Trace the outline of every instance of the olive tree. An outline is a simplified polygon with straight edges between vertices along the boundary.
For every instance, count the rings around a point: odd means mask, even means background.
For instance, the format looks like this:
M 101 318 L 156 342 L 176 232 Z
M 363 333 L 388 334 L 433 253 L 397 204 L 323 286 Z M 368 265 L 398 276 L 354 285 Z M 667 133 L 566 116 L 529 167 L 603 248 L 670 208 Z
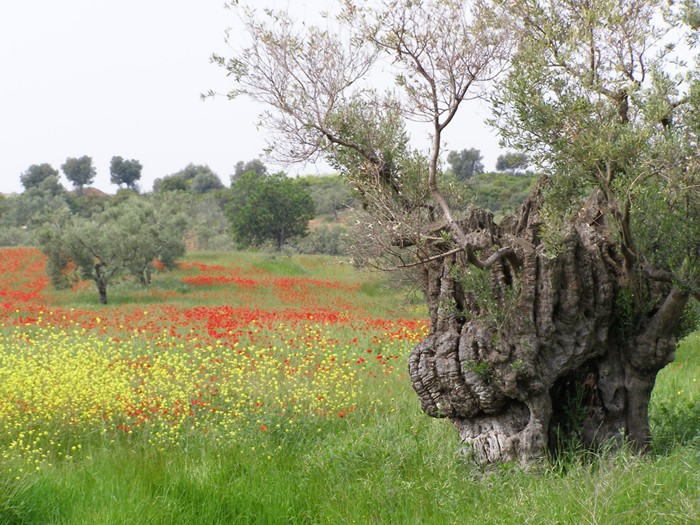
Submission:
M 132 159 L 126 160 L 120 156 L 113 156 L 110 162 L 110 179 L 111 183 L 120 186 L 123 184 L 127 188 L 135 190 L 138 181 L 141 177 L 142 165 L 139 161 Z
M 197 194 L 203 194 L 225 188 L 220 179 L 207 165 L 197 165 L 190 163 L 186 167 L 179 171 L 170 175 L 155 180 L 153 187 L 154 192 L 181 191 L 185 191 Z
M 67 158 L 65 162 L 61 165 L 61 169 L 64 173 L 66 177 L 74 186 L 77 190 L 79 194 L 82 194 L 83 188 L 87 185 L 91 184 L 94 180 L 96 175 L 96 170 L 93 164 L 92 158 L 88 156 L 83 156 L 79 158 Z
M 64 214 L 45 226 L 40 235 L 41 248 L 47 256 L 47 270 L 54 285 L 58 287 L 70 284 L 72 266 L 78 271 L 80 278 L 95 281 L 100 303 L 107 304 L 107 287 L 117 278 L 123 276 L 133 276 L 144 285 L 150 284 L 150 271 L 153 260 L 158 260 L 167 266 L 172 266 L 185 252 L 184 232 L 187 221 L 186 216 L 175 208 L 169 202 L 145 197 L 133 196 L 89 218 Z
M 27 190 L 37 187 L 48 179 L 52 179 L 58 183 L 60 172 L 47 163 L 43 163 L 41 164 L 32 164 L 25 172 L 20 175 L 20 180 L 26 191 Z
M 509 172 L 515 174 L 522 169 L 526 169 L 530 163 L 530 159 L 527 154 L 515 152 L 507 152 L 498 156 L 495 167 L 498 172 Z
M 335 32 L 329 22 L 323 29 L 297 26 L 285 13 L 242 11 L 251 43 L 232 58 L 217 58 L 237 82 L 231 95 L 247 95 L 269 107 L 263 121 L 275 133 L 275 154 L 289 161 L 305 161 L 324 156 L 354 184 L 367 211 L 366 237 L 387 266 L 412 270 L 423 286 L 430 313 L 430 332 L 409 356 L 409 374 L 425 413 L 450 420 L 477 461 L 539 460 L 563 438 L 574 438 L 589 446 L 626 440 L 642 451 L 649 445 L 648 403 L 657 372 L 673 358 L 676 339 L 690 296 L 700 297 L 700 209 L 697 164 L 698 85 L 694 68 L 679 69 L 663 39 L 668 25 L 683 29 L 680 17 L 661 16 L 662 2 L 635 0 L 465 2 L 453 0 L 378 0 L 374 2 L 344 1 Z M 468 97 L 479 96 L 506 61 L 510 67 L 496 90 L 491 91 L 496 123 L 508 147 L 530 152 L 544 176 L 516 214 L 496 222 L 490 212 L 473 208 L 456 217 L 439 185 L 442 135 Z M 425 121 L 432 136 L 421 153 L 410 148 L 404 124 L 407 119 Z M 398 89 L 386 94 L 370 83 L 391 70 Z
M 450 165 L 454 176 L 458 181 L 464 181 L 471 178 L 475 175 L 483 173 L 484 169 L 483 160 L 480 150 L 473 148 L 458 151 L 450 151 L 447 157 L 447 161 Z

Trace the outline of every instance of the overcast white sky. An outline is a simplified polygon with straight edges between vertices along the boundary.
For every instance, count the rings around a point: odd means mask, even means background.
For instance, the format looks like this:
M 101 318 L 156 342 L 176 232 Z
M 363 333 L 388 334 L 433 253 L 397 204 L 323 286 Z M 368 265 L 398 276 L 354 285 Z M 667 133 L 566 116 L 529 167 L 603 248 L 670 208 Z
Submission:
M 137 159 L 144 165 L 140 187 L 149 192 L 154 179 L 176 172 L 189 163 L 208 164 L 227 186 L 236 161 L 259 157 L 265 145 L 265 131 L 254 126 L 261 109 L 244 99 L 230 101 L 223 97 L 201 101 L 200 94 L 211 89 L 225 93 L 231 86 L 224 70 L 210 63 L 211 53 L 227 54 L 223 32 L 238 22 L 234 13 L 224 8 L 224 0 L 0 0 L 0 194 L 23 191 L 18 177 L 32 164 L 50 163 L 58 170 L 67 157 L 91 156 L 98 173 L 94 186 L 111 193 L 118 189 L 109 182 L 109 163 L 112 156 Z M 477 107 L 467 107 L 447 135 L 448 149 L 479 148 L 483 153 L 487 169 L 493 168 L 499 150 L 496 137 L 481 124 L 485 113 Z M 310 17 L 330 3 L 323 0 L 266 0 L 264 4 L 290 9 L 301 16 Z M 303 173 L 323 173 L 329 170 L 324 167 L 306 166 Z

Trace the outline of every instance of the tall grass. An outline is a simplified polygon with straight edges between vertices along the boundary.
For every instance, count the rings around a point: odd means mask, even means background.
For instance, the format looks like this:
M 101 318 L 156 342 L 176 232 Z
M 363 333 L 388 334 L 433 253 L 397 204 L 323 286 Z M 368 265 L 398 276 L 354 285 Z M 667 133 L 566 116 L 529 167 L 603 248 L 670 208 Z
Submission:
M 511 464 L 483 472 L 461 456 L 456 438 L 448 423 L 430 419 L 419 413 L 407 389 L 396 392 L 401 400 L 390 410 L 350 414 L 346 419 L 318 421 L 300 427 L 293 436 L 273 431 L 242 436 L 239 441 L 214 448 L 204 441 L 191 443 L 188 447 L 155 453 L 143 442 L 104 443 L 96 440 L 77 463 L 64 462 L 15 483 L 5 478 L 0 506 L 0 523 L 102 523 L 106 524 L 231 523 L 275 524 L 280 523 L 511 524 L 675 524 L 699 522 L 700 450 L 696 442 L 674 443 L 643 458 L 623 452 L 569 464 L 566 469 L 552 467 L 529 473 Z
M 364 377 L 363 400 L 356 410 L 339 417 L 304 416 L 297 420 L 293 429 L 269 419 L 263 432 L 256 424 L 243 428 L 233 439 L 214 441 L 198 433 L 172 447 L 154 448 L 142 434 L 94 434 L 82 439 L 82 452 L 72 459 L 59 459 L 33 472 L 13 458 L 0 461 L 0 524 L 429 524 L 675 524 L 700 523 L 700 391 L 700 335 L 693 335 L 681 343 L 676 360 L 660 373 L 652 400 L 651 417 L 654 442 L 651 452 L 643 458 L 624 451 L 593 456 L 570 455 L 566 462 L 526 471 L 512 464 L 482 470 L 462 455 L 456 433 L 447 421 L 431 419 L 421 413 L 405 373 Z M 360 283 L 362 278 L 348 268 L 333 266 L 330 259 L 298 258 L 270 261 L 256 254 L 208 255 L 207 264 L 238 264 L 279 275 L 302 275 L 319 279 L 342 278 Z M 403 299 L 399 293 L 376 293 L 380 284 L 370 282 L 359 287 L 356 299 L 367 310 L 386 313 Z M 185 305 L 208 300 L 190 288 L 172 299 Z M 178 274 L 166 275 L 154 286 L 172 287 Z M 54 296 L 58 302 L 83 301 L 84 296 Z M 399 358 L 398 370 L 405 370 L 406 356 Z

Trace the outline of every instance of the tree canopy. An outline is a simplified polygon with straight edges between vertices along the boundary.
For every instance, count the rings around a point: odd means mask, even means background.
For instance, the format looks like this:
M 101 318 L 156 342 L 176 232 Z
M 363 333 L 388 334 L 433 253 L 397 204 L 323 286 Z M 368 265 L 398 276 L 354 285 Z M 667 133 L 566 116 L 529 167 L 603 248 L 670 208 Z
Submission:
M 58 182 L 59 173 L 60 172 L 47 163 L 43 163 L 41 164 L 32 164 L 25 172 L 20 175 L 20 180 L 25 189 L 28 190 L 31 188 L 37 187 L 48 178 L 52 177 Z
M 111 183 L 119 186 L 124 185 L 128 188 L 132 189 L 136 189 L 136 184 L 141 177 L 142 166 L 140 162 L 134 159 L 128 160 L 123 159 L 121 156 L 114 156 L 111 160 L 110 165 Z
M 501 132 L 507 141 L 529 151 L 548 170 L 553 186 L 548 203 L 553 221 L 559 224 L 593 194 L 600 194 L 613 220 L 609 227 L 618 234 L 631 281 L 636 270 L 650 275 L 665 272 L 665 280 L 696 296 L 700 288 L 700 192 L 692 190 L 700 183 L 697 161 L 698 121 L 700 84 L 696 65 L 690 65 L 678 51 L 690 52 L 681 37 L 683 30 L 692 44 L 695 33 L 683 23 L 689 4 L 666 11 L 666 2 L 649 0 L 599 1 L 586 6 L 571 2 L 556 3 L 522 2 L 507 8 L 516 15 L 517 30 L 522 39 L 509 76 L 503 81 L 498 113 Z M 645 309 L 646 294 L 635 290 L 636 308 Z M 557 32 L 547 37 L 540 28 L 550 27 Z M 659 19 L 663 13 L 668 23 Z
M 460 150 L 459 152 L 451 150 L 447 156 L 447 160 L 457 181 L 463 181 L 483 172 L 484 166 L 482 162 L 483 158 L 480 151 L 474 148 Z
M 252 170 L 236 179 L 231 188 L 232 198 L 229 204 L 229 214 L 234 236 L 239 243 L 245 246 L 258 246 L 271 241 L 278 252 L 286 242 L 292 238 L 306 235 L 308 231 L 308 222 L 313 218 L 315 211 L 314 203 L 305 186 L 303 181 L 290 178 L 282 173 L 259 175 Z
M 259 159 L 253 159 L 247 162 L 239 161 L 236 163 L 234 172 L 231 176 L 231 181 L 233 182 L 244 174 L 252 171 L 258 175 L 266 175 L 268 172 L 267 168 L 263 162 Z
M 153 186 L 154 192 L 178 191 L 185 191 L 197 194 L 202 194 L 225 188 L 220 179 L 207 165 L 197 165 L 190 163 L 186 167 L 179 171 L 170 175 L 155 180 Z
M 61 165 L 61 169 L 64 173 L 67 179 L 71 182 L 78 191 L 78 193 L 82 193 L 83 188 L 87 185 L 91 184 L 94 180 L 96 175 L 96 170 L 92 163 L 92 158 L 88 156 L 83 156 L 79 158 L 67 158 L 65 162 Z
M 150 270 L 153 260 L 160 260 L 165 266 L 172 265 L 185 251 L 184 235 L 187 219 L 183 213 L 174 211 L 173 203 L 166 200 L 140 197 L 132 197 L 89 218 L 65 214 L 57 216 L 53 222 L 45 225 L 40 235 L 40 242 L 48 260 L 48 271 L 54 285 L 60 287 L 71 283 L 71 265 L 75 266 L 81 278 L 95 281 L 100 302 L 107 304 L 107 287 L 117 278 L 123 275 L 131 275 L 147 286 L 150 281 Z
M 501 172 L 505 171 L 515 173 L 519 170 L 523 170 L 528 167 L 531 161 L 527 154 L 514 152 L 508 152 L 498 156 L 496 163 L 496 170 Z

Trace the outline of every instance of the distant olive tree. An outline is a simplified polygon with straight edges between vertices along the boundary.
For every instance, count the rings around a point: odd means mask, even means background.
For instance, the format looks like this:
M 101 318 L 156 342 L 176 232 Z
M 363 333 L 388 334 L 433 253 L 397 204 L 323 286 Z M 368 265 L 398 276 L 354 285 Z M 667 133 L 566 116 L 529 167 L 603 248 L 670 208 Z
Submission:
M 207 165 L 197 165 L 190 163 L 183 169 L 170 175 L 154 180 L 153 192 L 182 191 L 198 194 L 202 194 L 225 188 L 217 174 L 212 171 Z
M 139 161 L 133 159 L 129 160 L 125 160 L 120 156 L 114 156 L 111 160 L 110 165 L 111 183 L 119 186 L 123 185 L 127 188 L 134 190 L 136 189 L 136 184 L 141 177 L 142 165 Z
M 26 191 L 39 186 L 48 179 L 52 179 L 60 185 L 58 182 L 60 172 L 47 163 L 40 164 L 35 164 L 30 166 L 25 172 L 20 175 L 20 180 Z
M 475 175 L 482 173 L 484 169 L 483 160 L 481 153 L 478 149 L 473 148 L 469 149 L 464 149 L 459 152 L 455 151 L 450 152 L 447 157 L 447 161 L 450 165 L 454 176 L 456 180 L 461 181 L 469 179 Z
M 520 170 L 526 169 L 531 163 L 530 157 L 526 153 L 508 152 L 497 156 L 496 170 L 500 172 L 510 172 L 515 174 Z
M 42 249 L 47 256 L 47 270 L 54 286 L 61 287 L 70 283 L 70 267 L 74 264 L 80 278 L 95 281 L 100 303 L 107 304 L 107 288 L 117 277 L 131 275 L 144 285 L 150 284 L 151 265 L 155 259 L 171 267 L 185 252 L 184 233 L 187 221 L 186 216 L 169 202 L 151 198 L 134 196 L 116 205 L 110 207 L 88 219 L 64 213 L 58 215 L 42 229 L 39 238 Z
M 258 159 L 254 159 L 247 162 L 242 161 L 238 161 L 235 166 L 235 170 L 231 177 L 231 183 L 235 182 L 235 180 L 239 178 L 244 174 L 249 172 L 253 172 L 259 176 L 268 175 L 268 169 L 262 161 Z
M 60 173 L 48 164 L 32 165 L 21 176 L 22 183 L 25 187 L 25 191 L 18 195 L 6 200 L 5 210 L 1 223 L 4 228 L 20 228 L 25 232 L 18 237 L 25 238 L 30 237 L 35 229 L 44 223 L 51 220 L 52 215 L 58 210 L 66 208 L 68 197 L 65 189 L 61 184 L 58 177 Z
M 94 180 L 96 175 L 96 170 L 92 163 L 92 158 L 88 156 L 84 156 L 79 158 L 67 158 L 65 162 L 61 165 L 61 169 L 69 181 L 73 183 L 79 194 L 82 194 L 83 188 L 87 185 L 91 184 Z

